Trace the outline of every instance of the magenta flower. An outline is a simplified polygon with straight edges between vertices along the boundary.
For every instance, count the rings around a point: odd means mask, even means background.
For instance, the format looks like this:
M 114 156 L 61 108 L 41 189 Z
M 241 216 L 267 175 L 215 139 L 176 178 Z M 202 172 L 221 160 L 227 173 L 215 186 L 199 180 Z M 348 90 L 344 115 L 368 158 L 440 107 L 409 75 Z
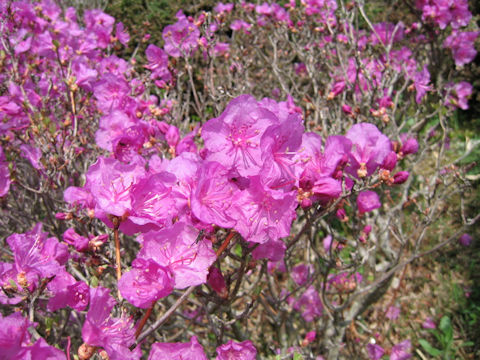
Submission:
M 3 149 L 0 145 L 0 197 L 2 197 L 6 195 L 9 191 L 11 182 L 10 177 L 10 171 L 8 167 L 8 163 L 6 162 L 5 161 L 5 157 L 3 151 Z
M 229 340 L 227 343 L 220 346 L 216 349 L 218 355 L 215 360 L 229 360 L 233 359 L 242 360 L 256 360 L 257 351 L 250 339 L 239 343 L 232 340 Z
M 33 167 L 38 170 L 43 170 L 44 168 L 43 164 L 40 162 L 42 155 L 42 151 L 38 148 L 29 145 L 23 144 L 20 147 L 22 157 L 23 157 L 28 160 Z
M 151 71 L 152 71 L 151 77 L 154 79 L 159 79 L 168 82 L 173 78 L 168 68 L 168 55 L 160 48 L 152 44 L 150 44 L 145 51 L 148 63 L 145 67 Z
M 173 360 L 184 360 L 188 359 L 203 360 L 208 360 L 202 347 L 195 336 L 192 336 L 189 343 L 155 343 L 152 345 L 148 360 L 162 360 L 166 359 Z
M 470 234 L 466 233 L 465 233 L 461 235 L 459 239 L 459 243 L 464 246 L 470 246 L 473 240 L 472 236 Z
M 123 296 L 133 305 L 140 308 L 149 308 L 153 303 L 161 298 L 168 296 L 173 290 L 174 281 L 169 269 L 159 265 L 151 260 L 137 259 L 133 261 L 131 270 L 123 274 L 118 284 L 118 288 Z
M 400 135 L 401 145 L 402 145 L 400 150 L 401 156 L 417 153 L 419 146 L 418 142 L 415 137 L 409 135 L 405 133 L 404 133 Z
M 350 163 L 346 170 L 347 171 L 354 176 L 361 178 L 372 175 L 378 166 L 382 164 L 385 158 L 391 152 L 391 144 L 389 139 L 379 131 L 375 125 L 367 123 L 354 124 L 347 133 L 345 137 L 352 142 L 352 149 L 350 153 Z
M 107 353 L 110 360 L 121 360 L 126 359 L 139 360 L 141 356 L 141 352 L 140 347 L 134 348 L 136 349 L 130 352 L 129 348 L 135 341 L 135 332 L 133 320 L 130 318 L 126 318 L 125 314 L 118 318 L 112 317 L 111 312 L 115 305 L 115 301 L 109 294 L 109 290 L 100 286 L 90 290 L 90 304 L 82 330 L 82 337 L 85 343 L 91 346 L 103 348 Z
M 271 112 L 259 106 L 258 102 L 251 95 L 242 95 L 230 101 L 222 114 L 217 118 L 212 119 L 203 125 L 202 132 L 202 137 L 205 143 L 205 147 L 208 151 L 207 160 L 219 162 L 227 168 L 236 167 L 239 172 L 242 176 L 257 175 L 262 167 L 260 141 L 262 136 L 266 129 L 270 126 L 278 123 L 278 118 Z
M 87 173 L 87 183 L 85 188 L 89 188 L 96 202 L 95 208 L 96 216 L 105 221 L 108 214 L 121 217 L 132 212 L 132 203 L 131 192 L 133 187 L 145 174 L 144 168 L 136 164 L 125 165 L 117 160 L 110 158 L 99 157 L 96 163 L 91 165 Z
M 309 264 L 300 264 L 295 266 L 294 266 L 291 271 L 291 276 L 295 283 L 299 285 L 303 285 L 307 283 L 306 282 L 312 278 L 314 271 L 313 265 Z
M 409 176 L 410 175 L 408 171 L 401 171 L 399 172 L 398 172 L 393 175 L 393 184 L 402 184 L 406 182 Z
M 219 163 L 215 162 L 206 162 L 199 169 L 197 173 L 198 182 L 195 189 L 191 197 L 191 204 L 192 212 L 198 219 L 207 224 L 213 224 L 227 228 L 231 228 L 236 224 L 236 220 L 228 214 L 228 209 L 231 207 L 233 199 L 237 197 L 238 189 L 233 183 L 229 181 L 228 174 L 228 170 Z
M 239 19 L 235 20 L 231 23 L 230 27 L 233 31 L 237 31 L 244 30 L 242 31 L 246 34 L 250 34 L 249 30 L 251 29 L 252 25 L 242 20 L 237 20 Z
M 413 356 L 410 352 L 411 344 L 410 340 L 405 340 L 392 347 L 391 351 L 390 360 L 407 360 L 409 359 Z
M 456 84 L 450 83 L 445 86 L 450 89 L 450 93 L 445 102 L 448 107 L 453 108 L 458 107 L 464 110 L 468 110 L 468 100 L 471 95 L 473 91 L 472 85 L 467 82 L 463 81 Z
M 74 228 L 69 228 L 64 232 L 63 236 L 63 240 L 68 244 L 74 246 L 74 247 L 77 251 L 82 252 L 88 250 L 89 244 L 89 239 L 82 236 L 75 232 Z
M 54 279 L 48 283 L 47 288 L 53 295 L 48 301 L 47 308 L 50 311 L 54 311 L 68 306 L 76 310 L 81 311 L 85 310 L 88 305 L 90 296 L 89 291 L 89 286 L 82 281 L 76 281 L 74 277 L 65 271 L 62 271 L 56 275 Z
M 227 3 L 225 4 L 221 2 L 220 2 L 214 7 L 214 11 L 218 13 L 229 13 L 233 10 L 234 6 L 234 4 L 232 3 Z
M 427 317 L 423 323 L 422 322 L 422 327 L 425 329 L 436 329 L 436 325 L 432 318 L 431 317 Z
M 422 99 L 425 95 L 427 92 L 432 90 L 432 86 L 430 84 L 429 86 L 430 80 L 430 74 L 428 70 L 426 64 L 421 71 L 415 73 L 414 82 L 414 84 L 416 92 L 416 100 L 417 104 L 420 104 Z
M 210 287 L 221 297 L 226 299 L 228 296 L 228 290 L 226 285 L 225 280 L 220 270 L 215 266 L 211 266 L 207 277 L 207 282 Z
M 323 306 L 317 291 L 313 286 L 309 286 L 305 292 L 299 297 L 299 299 L 293 302 L 293 309 L 297 311 L 301 311 L 302 316 L 307 322 L 311 322 L 316 318 L 322 316 L 323 312 Z
M 385 316 L 387 319 L 394 320 L 398 319 L 398 318 L 400 314 L 400 308 L 392 305 L 388 308 L 386 313 Z
M 264 180 L 270 187 L 277 188 L 282 187 L 287 185 L 287 190 L 291 188 L 294 183 L 294 157 L 295 153 L 300 147 L 302 143 L 302 137 L 304 128 L 301 117 L 297 114 L 291 114 L 283 121 L 278 125 L 273 125 L 266 129 L 261 139 L 260 145 L 262 153 L 261 154 L 263 163 L 262 176 Z
M 231 216 L 237 219 L 237 223 L 234 228 L 248 241 L 259 243 L 264 243 L 271 239 L 275 240 L 289 235 L 292 222 L 296 216 L 295 210 L 297 203 L 294 193 L 286 193 L 280 190 L 271 189 L 262 184 L 260 176 L 250 177 L 250 184 L 249 188 L 242 192 L 240 196 L 230 210 Z
M 170 270 L 174 277 L 175 289 L 182 289 L 194 285 L 198 285 L 206 282 L 210 266 L 216 260 L 216 256 L 212 249 L 211 241 L 201 241 L 197 242 L 198 231 L 194 228 L 182 222 L 177 222 L 172 227 L 166 228 L 160 231 L 151 231 L 143 235 L 143 247 L 139 253 L 137 258 L 150 259 Z
M 118 108 L 121 103 L 124 99 L 130 92 L 130 88 L 128 84 L 122 77 L 114 75 L 110 73 L 105 73 L 102 77 L 97 83 L 94 88 L 94 95 L 97 100 L 97 104 L 99 108 L 102 112 L 107 113 Z
M 139 232 L 146 232 L 150 230 L 158 230 L 171 224 L 173 217 L 177 215 L 175 208 L 175 201 L 172 189 L 176 180 L 175 176 L 167 172 L 163 172 L 148 176 L 142 179 L 132 187 L 130 194 L 131 200 L 131 208 L 128 218 L 121 224 L 120 229 L 127 234 L 133 234 Z
M 357 199 L 357 203 L 358 209 L 361 214 L 372 211 L 376 209 L 381 207 L 381 203 L 379 197 L 377 193 L 373 191 L 363 191 L 358 194 Z
M 271 239 L 266 242 L 258 245 L 252 252 L 252 258 L 256 260 L 261 259 L 268 259 L 269 261 L 276 262 L 281 261 L 284 257 L 286 249 L 285 243 L 280 239 Z
M 8 283 L 10 279 L 15 282 L 20 289 L 27 288 L 32 291 L 37 287 L 41 279 L 52 277 L 57 274 L 63 272 L 63 266 L 69 257 L 67 245 L 59 243 L 57 239 L 53 237 L 49 238 L 47 233 L 42 232 L 42 226 L 39 222 L 31 231 L 21 234 L 14 234 L 8 237 L 7 242 L 13 252 L 15 264 L 1 275 L 2 285 Z
M 176 58 L 186 56 L 192 56 L 198 47 L 198 40 L 200 36 L 200 32 L 196 25 L 187 20 L 187 19 L 183 14 L 179 15 L 177 14 L 178 21 L 171 25 L 166 26 L 162 32 L 162 36 L 165 42 L 164 48 L 166 53 L 171 56 Z
M 463 32 L 455 31 L 444 41 L 444 47 L 451 49 L 453 57 L 457 66 L 462 66 L 466 64 L 471 62 L 475 57 L 477 53 L 474 44 L 476 39 L 480 33 L 479 31 L 471 32 Z
M 380 346 L 376 344 L 367 344 L 367 352 L 370 360 L 380 360 L 384 354 L 385 352 L 385 350 Z
M 28 329 L 36 324 L 30 322 L 28 319 L 23 317 L 18 311 L 6 317 L 2 317 L 0 313 L 0 358 L 5 360 L 10 359 L 38 359 L 61 360 L 65 360 L 66 358 L 65 354 L 61 351 L 52 346 L 48 345 L 43 338 L 38 339 L 35 344 L 31 345 L 31 338 Z

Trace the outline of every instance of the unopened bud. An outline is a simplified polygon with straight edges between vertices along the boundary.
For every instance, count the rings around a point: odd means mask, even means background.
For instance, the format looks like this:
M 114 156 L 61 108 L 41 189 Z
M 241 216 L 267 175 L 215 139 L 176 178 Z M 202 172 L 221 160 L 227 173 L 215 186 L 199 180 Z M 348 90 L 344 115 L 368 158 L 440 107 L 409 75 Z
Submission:
M 80 360 L 87 360 L 91 358 L 94 354 L 95 353 L 96 347 L 84 343 L 79 347 L 78 351 L 78 355 Z

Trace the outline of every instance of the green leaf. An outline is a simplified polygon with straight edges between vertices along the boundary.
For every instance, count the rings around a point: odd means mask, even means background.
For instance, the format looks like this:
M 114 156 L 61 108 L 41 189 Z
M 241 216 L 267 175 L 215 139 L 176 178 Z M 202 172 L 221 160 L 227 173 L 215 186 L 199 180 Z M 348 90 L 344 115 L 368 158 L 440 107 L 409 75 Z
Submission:
M 242 257 L 242 249 L 241 245 L 237 243 L 237 245 L 236 243 L 233 249 L 233 252 L 236 256 L 241 257 Z
M 294 356 L 293 360 L 303 360 L 303 356 L 301 354 L 297 353 L 295 353 Z
M 419 339 L 419 343 L 426 352 L 430 355 L 436 357 L 441 355 L 442 353 L 442 351 L 433 347 L 429 342 L 423 339 Z
M 99 282 L 99 280 L 96 276 L 92 276 L 90 280 L 90 286 L 96 288 L 98 286 Z
M 447 343 L 452 341 L 453 339 L 453 329 L 452 327 L 450 318 L 448 316 L 444 316 L 440 321 L 439 328 L 443 333 L 445 336 Z

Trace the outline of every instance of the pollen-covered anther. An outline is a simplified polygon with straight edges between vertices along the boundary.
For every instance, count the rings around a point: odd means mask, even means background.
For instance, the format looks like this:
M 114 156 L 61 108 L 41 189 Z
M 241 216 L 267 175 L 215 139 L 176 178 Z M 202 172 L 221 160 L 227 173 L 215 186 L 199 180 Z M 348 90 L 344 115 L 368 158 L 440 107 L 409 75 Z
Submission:
M 367 176 L 368 170 L 367 172 L 366 164 L 361 162 L 360 167 L 357 171 L 357 174 L 359 178 L 363 178 Z

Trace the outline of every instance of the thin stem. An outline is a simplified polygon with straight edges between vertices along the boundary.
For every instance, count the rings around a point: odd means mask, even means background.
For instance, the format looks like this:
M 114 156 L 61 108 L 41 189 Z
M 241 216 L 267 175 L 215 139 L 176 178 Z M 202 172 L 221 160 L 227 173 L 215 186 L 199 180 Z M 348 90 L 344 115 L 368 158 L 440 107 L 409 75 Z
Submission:
M 155 305 L 155 301 L 150 308 L 148 308 L 145 314 L 141 320 L 137 329 L 135 333 L 135 336 L 137 339 L 151 314 Z
M 196 286 L 190 286 L 185 292 L 172 306 L 168 311 L 153 324 L 149 328 L 139 335 L 136 341 L 131 347 L 134 348 L 142 341 L 152 333 L 165 322 L 188 297 L 192 293 Z
M 122 297 L 118 288 L 118 283 L 120 280 L 122 275 L 121 270 L 121 260 L 120 247 L 119 234 L 118 230 L 120 225 L 120 219 L 117 217 L 113 217 L 114 231 L 115 250 L 116 256 L 116 264 L 117 286 L 117 291 L 118 297 L 121 301 Z
M 217 259 L 222 253 L 223 253 L 229 244 L 231 240 L 236 234 L 236 232 L 232 230 L 231 230 L 229 234 L 227 236 L 225 240 L 216 252 Z

